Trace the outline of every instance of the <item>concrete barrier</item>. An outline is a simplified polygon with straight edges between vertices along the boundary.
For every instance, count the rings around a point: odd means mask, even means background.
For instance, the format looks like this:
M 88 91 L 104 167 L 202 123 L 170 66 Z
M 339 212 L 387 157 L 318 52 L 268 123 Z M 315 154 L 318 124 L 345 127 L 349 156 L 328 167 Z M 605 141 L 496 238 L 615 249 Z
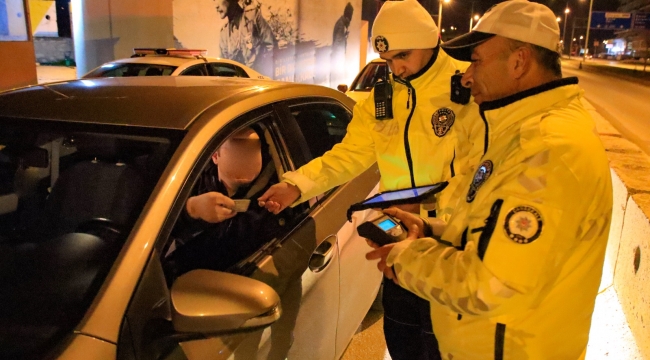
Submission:
M 610 163 L 613 188 L 613 213 L 601 287 L 601 291 L 613 285 L 639 351 L 644 359 L 650 359 L 650 157 L 641 151 L 638 147 L 622 137 L 616 129 L 597 113 L 593 106 L 583 99 L 584 103 L 596 122 L 596 128 L 605 147 Z

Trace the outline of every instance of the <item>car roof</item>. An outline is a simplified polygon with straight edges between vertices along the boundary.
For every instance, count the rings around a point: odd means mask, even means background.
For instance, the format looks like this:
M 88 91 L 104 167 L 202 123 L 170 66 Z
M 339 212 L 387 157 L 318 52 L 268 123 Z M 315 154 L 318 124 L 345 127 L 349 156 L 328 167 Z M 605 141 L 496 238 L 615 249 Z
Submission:
M 209 62 L 219 62 L 233 64 L 239 66 L 243 66 L 241 63 L 231 60 L 223 58 L 217 58 L 211 57 L 199 58 L 191 56 L 180 56 L 158 55 L 149 55 L 145 56 L 141 56 L 119 59 L 107 63 L 136 63 L 147 64 L 164 65 L 179 66 L 190 63 L 197 63 L 204 62 L 204 59 Z
M 289 98 L 321 96 L 337 99 L 350 107 L 349 99 L 338 91 L 323 86 L 255 79 L 220 77 L 127 77 L 125 78 L 103 78 L 83 79 L 32 86 L 0 93 L 0 118 L 33 119 L 135 126 L 182 130 L 187 128 L 199 115 L 209 108 L 215 110 L 224 109 L 234 104 L 244 108 L 243 102 L 254 92 L 260 98 L 250 109 Z

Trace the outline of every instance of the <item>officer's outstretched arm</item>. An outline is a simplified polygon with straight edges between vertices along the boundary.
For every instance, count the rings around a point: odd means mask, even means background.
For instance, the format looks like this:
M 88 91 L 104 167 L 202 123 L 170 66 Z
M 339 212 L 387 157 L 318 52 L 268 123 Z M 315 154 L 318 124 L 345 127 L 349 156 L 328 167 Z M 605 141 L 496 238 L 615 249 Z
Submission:
M 355 106 L 352 119 L 348 125 L 346 134 L 343 140 L 320 157 L 314 159 L 297 170 L 285 173 L 283 178 L 298 187 L 301 193 L 300 202 L 307 200 L 354 178 L 370 167 L 376 160 L 375 144 L 371 134 L 375 123 L 374 114 L 370 112 L 374 107 L 371 94 L 368 101 L 362 101 Z

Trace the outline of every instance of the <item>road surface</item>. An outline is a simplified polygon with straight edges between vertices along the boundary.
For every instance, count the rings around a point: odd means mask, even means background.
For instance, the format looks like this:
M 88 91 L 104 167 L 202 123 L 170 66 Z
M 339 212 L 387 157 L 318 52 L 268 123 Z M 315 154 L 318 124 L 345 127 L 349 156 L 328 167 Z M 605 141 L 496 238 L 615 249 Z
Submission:
M 578 62 L 563 61 L 563 76 L 578 76 L 579 84 L 585 91 L 585 97 L 605 119 L 606 119 L 626 138 L 641 148 L 646 154 L 650 154 L 650 86 L 643 85 L 608 75 L 584 71 L 577 68 Z

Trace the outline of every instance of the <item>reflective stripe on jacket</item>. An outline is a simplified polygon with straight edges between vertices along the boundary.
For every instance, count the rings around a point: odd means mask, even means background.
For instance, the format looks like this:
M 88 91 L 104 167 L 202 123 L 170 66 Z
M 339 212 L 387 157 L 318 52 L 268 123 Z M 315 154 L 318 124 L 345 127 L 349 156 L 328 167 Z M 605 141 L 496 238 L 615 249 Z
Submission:
M 352 179 L 377 162 L 381 174 L 380 191 L 426 185 L 450 179 L 453 175 L 469 171 L 470 164 L 475 164 L 484 152 L 485 142 L 485 125 L 479 114 L 477 106 L 471 101 L 467 106 L 450 102 L 450 79 L 456 70 L 464 71 L 469 64 L 451 58 L 440 49 L 434 63 L 428 65 L 418 74 L 405 81 L 393 81 L 393 120 L 376 120 L 374 114 L 374 93 L 356 105 L 344 139 L 321 157 L 313 160 L 296 171 L 283 174 L 284 180 L 298 186 L 303 195 L 298 201 L 304 201 Z M 437 126 L 438 136 L 433 129 Z
M 429 238 L 399 243 L 391 252 L 387 263 L 396 270 L 401 285 L 430 301 L 434 329 L 444 359 L 578 359 L 584 356 L 594 304 L 600 282 L 612 210 L 611 176 L 606 156 L 592 119 L 580 102 L 581 93 L 575 77 L 555 81 L 501 100 L 482 104 L 480 110 L 489 123 L 490 144 L 475 173 L 465 176 L 460 187 L 464 192 L 441 238 L 455 246 L 448 246 Z

